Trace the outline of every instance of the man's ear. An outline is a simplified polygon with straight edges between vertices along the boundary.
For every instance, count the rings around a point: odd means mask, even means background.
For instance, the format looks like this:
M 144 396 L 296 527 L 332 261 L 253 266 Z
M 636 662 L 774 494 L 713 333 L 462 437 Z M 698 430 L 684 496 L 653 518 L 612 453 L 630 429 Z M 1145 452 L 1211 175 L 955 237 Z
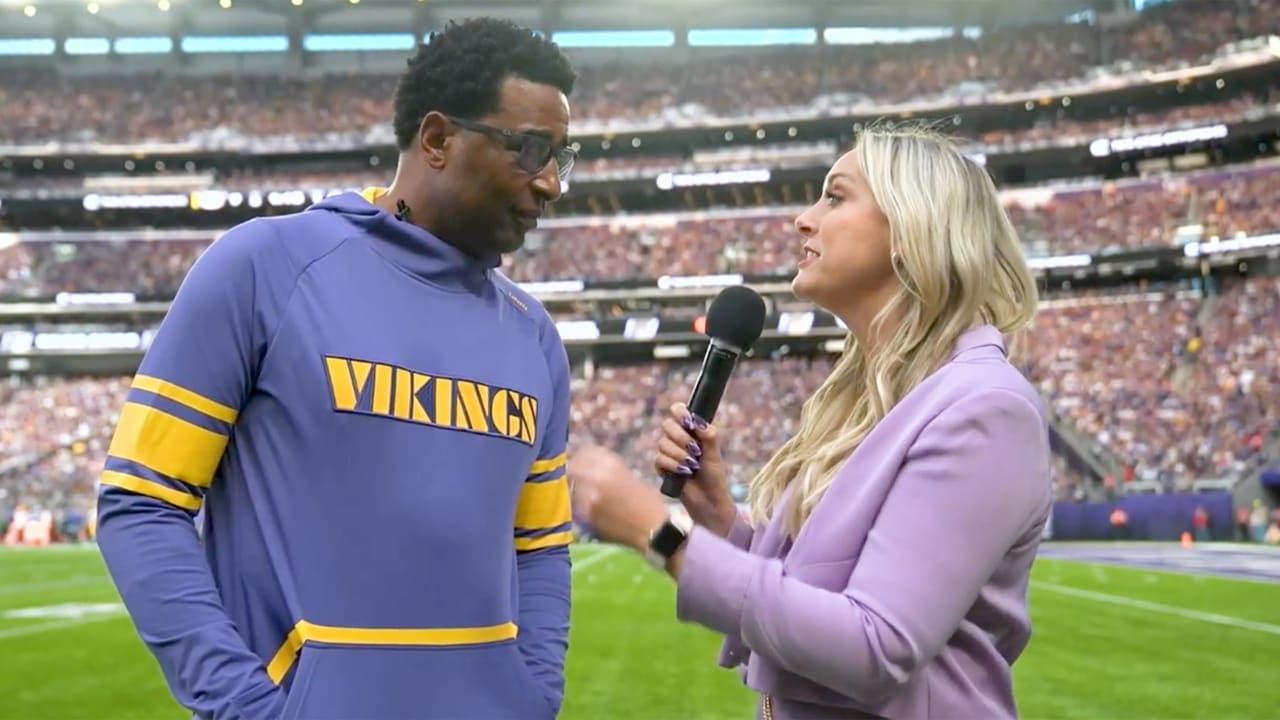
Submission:
M 418 138 L 420 147 L 429 166 L 436 169 L 440 169 L 444 167 L 448 147 L 455 135 L 455 126 L 442 114 L 436 111 L 431 111 L 425 115 L 420 125 Z

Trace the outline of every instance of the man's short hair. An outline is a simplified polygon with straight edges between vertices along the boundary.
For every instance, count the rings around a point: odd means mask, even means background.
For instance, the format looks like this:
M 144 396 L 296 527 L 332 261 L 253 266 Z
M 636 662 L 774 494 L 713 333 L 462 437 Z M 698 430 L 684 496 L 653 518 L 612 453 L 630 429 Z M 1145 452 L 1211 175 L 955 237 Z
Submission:
M 499 102 L 501 85 L 505 78 L 513 75 L 533 82 L 556 87 L 567 96 L 571 93 L 577 77 L 568 59 L 556 44 L 545 37 L 505 20 L 490 18 L 476 18 L 459 23 L 450 22 L 443 31 L 433 33 L 427 42 L 420 44 L 414 57 L 407 61 L 408 68 L 399 79 L 394 101 L 394 127 L 398 148 L 402 151 L 412 144 L 425 115 L 432 111 L 465 118 L 478 118 L 495 110 Z

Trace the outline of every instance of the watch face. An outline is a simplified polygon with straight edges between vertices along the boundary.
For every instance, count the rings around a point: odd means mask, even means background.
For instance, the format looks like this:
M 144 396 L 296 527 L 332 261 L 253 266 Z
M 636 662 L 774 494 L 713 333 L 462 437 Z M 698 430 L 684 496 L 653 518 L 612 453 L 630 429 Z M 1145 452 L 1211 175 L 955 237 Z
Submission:
M 685 539 L 685 533 L 668 521 L 663 524 L 655 534 L 650 544 L 650 548 L 664 557 L 669 557 L 676 552 Z

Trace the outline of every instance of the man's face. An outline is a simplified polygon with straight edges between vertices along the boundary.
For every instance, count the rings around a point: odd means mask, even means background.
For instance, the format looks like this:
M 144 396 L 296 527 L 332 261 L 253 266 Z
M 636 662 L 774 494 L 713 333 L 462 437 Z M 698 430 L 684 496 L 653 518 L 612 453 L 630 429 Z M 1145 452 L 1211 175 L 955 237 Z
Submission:
M 562 150 L 568 143 L 569 108 L 567 98 L 559 89 L 510 75 L 502 84 L 497 109 L 481 118 L 459 118 L 456 140 L 446 166 L 446 174 L 455 203 L 449 240 L 473 255 L 506 254 L 521 248 L 527 232 L 535 228 L 545 206 L 560 197 L 561 187 L 554 152 L 547 162 L 536 168 L 529 158 L 540 158 L 538 142 L 529 145 L 528 138 L 542 139 L 553 150 Z M 515 134 L 506 138 L 499 131 L 510 131 Z

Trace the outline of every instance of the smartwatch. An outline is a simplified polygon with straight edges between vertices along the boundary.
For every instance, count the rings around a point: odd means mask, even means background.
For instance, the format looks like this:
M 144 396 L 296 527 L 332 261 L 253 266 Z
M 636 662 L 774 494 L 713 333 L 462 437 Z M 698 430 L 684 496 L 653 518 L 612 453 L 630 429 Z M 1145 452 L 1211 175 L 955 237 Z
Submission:
M 667 519 L 651 532 L 646 557 L 652 566 L 658 569 L 665 569 L 667 562 L 685 542 L 693 527 L 693 521 L 683 506 L 678 503 L 669 507 Z

